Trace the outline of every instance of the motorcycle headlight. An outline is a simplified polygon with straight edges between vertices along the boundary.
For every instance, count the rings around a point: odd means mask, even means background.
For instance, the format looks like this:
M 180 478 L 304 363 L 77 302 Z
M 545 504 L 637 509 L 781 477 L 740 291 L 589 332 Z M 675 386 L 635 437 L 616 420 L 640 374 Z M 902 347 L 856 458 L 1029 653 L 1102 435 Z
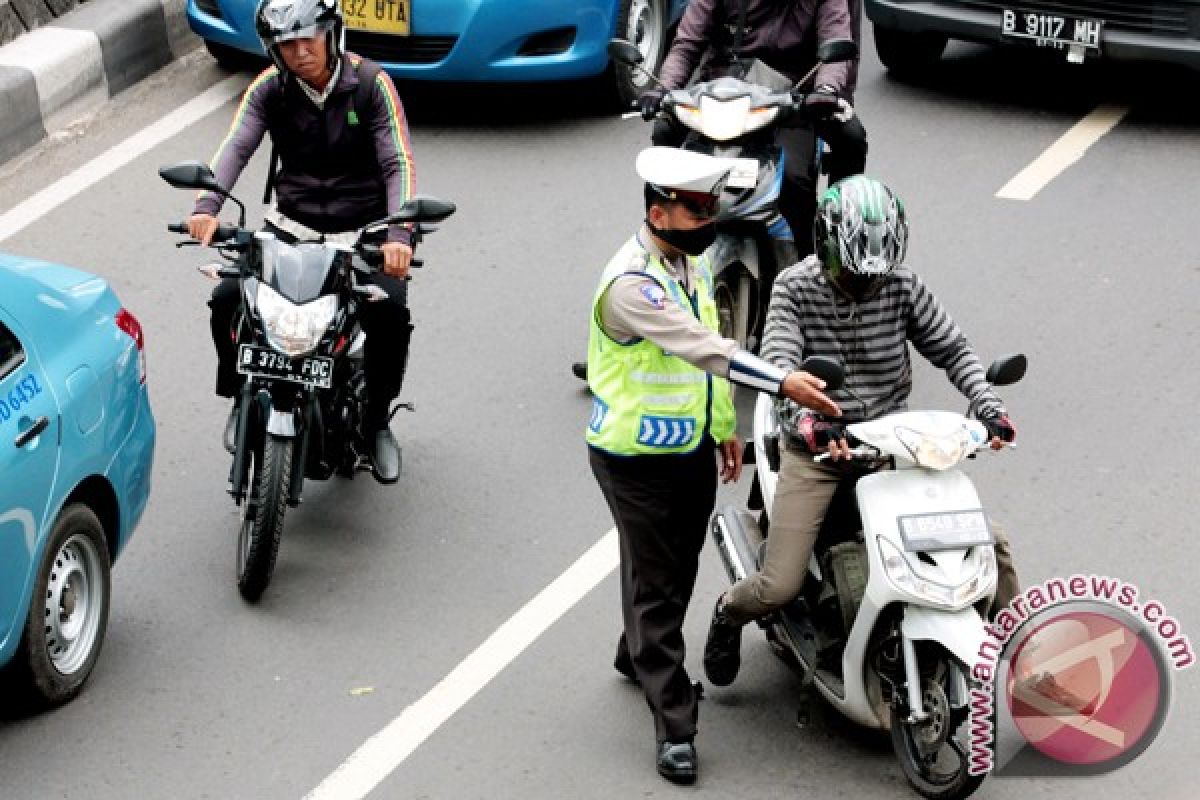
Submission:
M 969 573 L 967 578 L 956 586 L 947 586 L 921 574 L 921 565 L 915 565 L 889 540 L 881 536 L 878 540 L 885 573 L 890 583 L 898 590 L 928 603 L 954 610 L 967 607 L 993 591 L 996 583 L 997 568 L 993 547 L 975 547 L 969 557 Z
M 260 283 L 257 292 L 256 303 L 269 342 L 279 350 L 292 357 L 303 355 L 315 349 L 332 322 L 338 310 L 338 303 L 336 295 L 326 295 L 303 305 L 293 304 L 267 285 Z
M 897 427 L 894 434 L 904 445 L 909 452 L 913 461 L 921 466 L 940 471 L 953 467 L 975 450 L 975 446 L 966 430 L 958 430 L 940 435 Z
M 707 137 L 716 141 L 725 141 L 739 137 L 746 132 L 747 117 L 750 111 L 750 97 L 741 97 L 723 101 L 713 97 L 701 97 L 700 113 L 702 122 L 701 132 Z

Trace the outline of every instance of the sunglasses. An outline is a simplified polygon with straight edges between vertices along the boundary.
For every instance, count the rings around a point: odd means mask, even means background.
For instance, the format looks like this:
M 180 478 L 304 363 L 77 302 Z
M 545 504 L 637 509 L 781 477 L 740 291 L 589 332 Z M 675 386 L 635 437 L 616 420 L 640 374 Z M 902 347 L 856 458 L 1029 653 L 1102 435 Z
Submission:
M 662 189 L 655 187 L 660 194 L 667 199 L 678 203 L 697 217 L 710 218 L 716 216 L 719 204 L 719 196 L 707 192 L 673 189 Z

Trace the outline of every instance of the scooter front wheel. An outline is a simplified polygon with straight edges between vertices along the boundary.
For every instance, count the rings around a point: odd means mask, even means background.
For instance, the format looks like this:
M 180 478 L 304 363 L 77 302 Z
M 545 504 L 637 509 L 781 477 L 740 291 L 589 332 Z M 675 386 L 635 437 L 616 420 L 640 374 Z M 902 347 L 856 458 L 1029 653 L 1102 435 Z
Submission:
M 921 698 L 927 718 L 921 721 L 908 721 L 902 708 L 894 706 L 890 729 L 893 748 L 908 781 L 919 794 L 932 800 L 957 800 L 971 796 L 984 781 L 987 775 L 971 775 L 968 740 L 969 716 L 960 709 L 952 708 L 947 696 L 947 689 L 959 668 L 952 660 L 939 663 L 931 675 L 922 677 Z

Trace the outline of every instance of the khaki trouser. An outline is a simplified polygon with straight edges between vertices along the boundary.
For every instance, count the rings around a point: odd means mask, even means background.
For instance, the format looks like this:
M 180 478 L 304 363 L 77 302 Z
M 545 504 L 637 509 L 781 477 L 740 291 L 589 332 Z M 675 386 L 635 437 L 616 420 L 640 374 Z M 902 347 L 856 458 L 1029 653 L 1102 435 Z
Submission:
M 743 624 L 772 612 L 788 603 L 799 594 L 822 522 L 839 483 L 845 476 L 839 469 L 814 462 L 809 453 L 781 446 L 781 469 L 769 518 L 770 523 L 765 560 L 761 570 L 737 583 L 728 591 L 725 611 L 731 621 Z M 998 572 L 998 584 L 989 617 L 1008 604 L 1019 590 L 1007 535 L 996 522 L 988 520 L 997 539 L 995 549 Z

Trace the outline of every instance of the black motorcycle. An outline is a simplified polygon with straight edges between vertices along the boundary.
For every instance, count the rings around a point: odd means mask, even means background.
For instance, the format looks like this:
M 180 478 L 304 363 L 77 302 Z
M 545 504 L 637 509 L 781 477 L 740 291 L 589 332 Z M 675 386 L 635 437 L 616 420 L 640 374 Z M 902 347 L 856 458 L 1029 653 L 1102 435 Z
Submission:
M 235 324 L 239 344 L 236 369 L 247 377 L 241 391 L 228 491 L 243 511 L 236 558 L 239 593 L 249 602 L 257 601 L 270 581 L 279 548 L 286 508 L 300 503 L 304 479 L 325 480 L 336 474 L 348 477 L 369 466 L 370 447 L 361 430 L 366 400 L 363 354 L 365 337 L 358 320 L 360 304 L 384 299 L 384 290 L 357 277 L 373 272 L 383 263 L 379 244 L 391 224 L 414 223 L 414 244 L 456 210 L 453 204 L 430 197 L 413 197 L 395 214 L 362 228 L 352 245 L 333 242 L 287 244 L 269 232 L 245 229 L 245 207 L 217 182 L 209 167 L 196 161 L 160 169 L 160 176 L 174 188 L 212 191 L 232 200 L 241 208 L 238 225 L 220 225 L 211 244 L 225 260 L 200 268 L 211 278 L 236 277 L 240 283 L 243 310 Z M 168 224 L 170 232 L 188 234 L 186 223 Z

